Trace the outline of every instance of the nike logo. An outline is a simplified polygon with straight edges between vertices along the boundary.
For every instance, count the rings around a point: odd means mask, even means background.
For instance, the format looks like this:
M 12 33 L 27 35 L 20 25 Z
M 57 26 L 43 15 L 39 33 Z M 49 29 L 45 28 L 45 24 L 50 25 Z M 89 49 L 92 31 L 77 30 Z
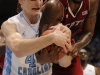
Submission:
M 22 36 L 26 36 L 25 31 L 24 31 L 22 35 Z

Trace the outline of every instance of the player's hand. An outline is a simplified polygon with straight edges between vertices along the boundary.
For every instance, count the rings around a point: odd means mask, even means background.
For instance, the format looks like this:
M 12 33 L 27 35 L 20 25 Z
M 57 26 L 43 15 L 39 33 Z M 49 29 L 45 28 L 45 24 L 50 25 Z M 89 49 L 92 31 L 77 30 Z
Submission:
M 80 49 L 80 44 L 77 44 L 77 43 L 73 45 L 71 51 L 72 52 L 67 53 L 73 57 L 73 58 L 77 56 L 78 52 Z
M 58 46 L 61 46 L 64 50 L 65 54 L 66 53 L 68 52 L 66 51 L 71 49 L 71 33 L 70 29 L 65 26 L 62 25 L 62 24 L 58 24 L 60 25 L 50 27 L 53 28 L 55 35 L 54 43 Z M 67 48 L 67 49 L 66 50 L 66 48 Z
M 58 49 L 57 45 L 54 49 L 55 50 L 51 50 L 49 53 L 48 51 L 45 47 L 44 51 L 43 49 L 42 52 L 38 57 L 37 55 L 37 62 L 41 64 L 48 63 L 53 63 L 56 59 L 57 61 L 58 56 L 60 52 L 61 51 L 57 52 L 57 47 Z
M 70 37 L 70 35 L 62 32 L 61 30 L 60 32 L 60 27 L 58 27 L 51 33 L 55 34 L 53 35 L 54 37 L 52 38 L 54 38 L 53 42 L 58 46 L 62 47 L 63 48 L 65 53 L 67 53 L 67 51 L 66 46 L 69 50 L 70 47 L 69 45 L 70 43 L 70 38 L 66 38 L 69 37 Z
M 58 26 L 62 32 L 68 34 L 72 35 L 71 34 L 71 30 L 66 26 L 65 26 L 61 23 L 59 23 L 59 24 L 55 26 L 52 26 L 48 29 L 52 29 L 55 30 Z

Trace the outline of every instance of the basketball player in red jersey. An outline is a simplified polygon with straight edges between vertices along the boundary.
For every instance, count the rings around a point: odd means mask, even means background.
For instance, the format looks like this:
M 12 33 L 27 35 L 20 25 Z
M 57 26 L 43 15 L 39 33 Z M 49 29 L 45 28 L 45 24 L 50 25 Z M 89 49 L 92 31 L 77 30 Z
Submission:
M 5 54 L 4 56 L 5 50 L 5 39 L 0 29 L 0 75 L 2 75 L 2 73 L 4 62 L 4 58 Z
M 53 64 L 53 74 L 51 75 L 83 75 L 83 73 L 82 68 L 80 63 L 80 59 L 78 55 L 75 55 L 75 52 L 79 52 L 77 51 L 79 50 L 85 46 L 90 42 L 94 32 L 94 30 L 96 19 L 96 15 L 98 7 L 99 0 L 59 0 L 62 4 L 64 8 L 64 16 L 62 22 L 63 24 L 71 29 L 72 33 L 72 39 L 73 37 L 76 42 L 73 46 L 72 51 L 72 56 L 75 58 L 72 60 L 72 64 L 69 67 L 65 68 L 61 67 L 57 64 Z M 56 14 L 52 15 L 52 16 L 56 16 L 54 15 Z M 49 12 L 47 15 L 47 17 L 49 13 L 50 14 Z M 57 9 L 54 10 L 57 11 Z M 52 12 L 54 12 L 53 10 Z
M 73 46 L 72 50 L 73 52 L 72 51 L 73 54 L 85 46 L 89 43 L 93 35 L 95 25 L 96 19 L 96 15 L 98 6 L 99 0 L 58 0 L 63 4 L 64 10 L 64 17 L 62 21 L 62 23 L 70 28 L 72 32 L 72 38 L 74 38 L 78 36 L 77 40 L 75 40 L 76 42 Z M 65 68 L 61 67 L 57 64 L 53 64 L 53 74 L 51 75 L 83 75 L 82 67 L 81 66 L 79 57 L 77 54 L 77 57 L 76 55 L 72 61 L 72 63 L 69 67 Z

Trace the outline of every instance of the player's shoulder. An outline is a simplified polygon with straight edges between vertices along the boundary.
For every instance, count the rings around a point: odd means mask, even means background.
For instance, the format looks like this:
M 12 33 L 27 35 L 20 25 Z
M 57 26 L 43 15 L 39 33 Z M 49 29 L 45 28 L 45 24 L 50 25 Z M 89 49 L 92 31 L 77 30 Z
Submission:
M 86 64 L 89 66 L 94 66 L 91 64 Z
M 91 64 L 87 64 L 88 67 L 94 68 L 95 67 Z
M 11 26 L 15 26 L 15 23 L 12 21 L 7 20 L 3 22 L 1 26 L 1 29 L 9 28 Z
M 21 14 L 17 14 L 13 16 L 7 19 L 7 20 L 2 23 L 2 25 L 7 25 L 8 26 L 14 24 L 15 24 L 16 21 L 19 20 L 20 15 L 19 17 L 19 15 Z
M 93 12 L 93 10 L 96 14 L 98 8 L 99 2 L 99 0 L 90 0 L 90 11 Z
M 99 3 L 99 0 L 90 0 L 90 5 L 93 5 L 91 6 L 96 5 Z
M 5 20 L 7 21 L 4 21 L 2 25 L 5 25 L 14 24 L 14 22 L 10 20 Z

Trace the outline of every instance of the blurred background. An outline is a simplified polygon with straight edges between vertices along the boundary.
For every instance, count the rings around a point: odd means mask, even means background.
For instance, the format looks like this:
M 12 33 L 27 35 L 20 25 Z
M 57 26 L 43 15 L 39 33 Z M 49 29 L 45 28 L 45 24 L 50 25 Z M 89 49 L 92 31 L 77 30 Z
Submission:
M 87 51 L 88 49 L 90 53 L 89 58 L 89 63 L 90 63 L 100 68 L 100 2 L 99 0 L 99 5 L 97 15 L 97 19 L 95 27 L 94 35 L 91 41 L 86 47 Z M 6 20 L 10 17 L 17 14 L 16 9 L 17 8 L 17 4 L 18 0 L 0 0 L 0 25 Z
M 89 63 L 93 64 L 93 65 L 98 67 L 100 70 L 100 0 L 99 1 L 99 5 L 97 15 L 97 19 L 95 27 L 95 29 L 93 37 L 91 41 L 86 47 L 87 51 L 88 49 L 90 53 L 89 58 Z

